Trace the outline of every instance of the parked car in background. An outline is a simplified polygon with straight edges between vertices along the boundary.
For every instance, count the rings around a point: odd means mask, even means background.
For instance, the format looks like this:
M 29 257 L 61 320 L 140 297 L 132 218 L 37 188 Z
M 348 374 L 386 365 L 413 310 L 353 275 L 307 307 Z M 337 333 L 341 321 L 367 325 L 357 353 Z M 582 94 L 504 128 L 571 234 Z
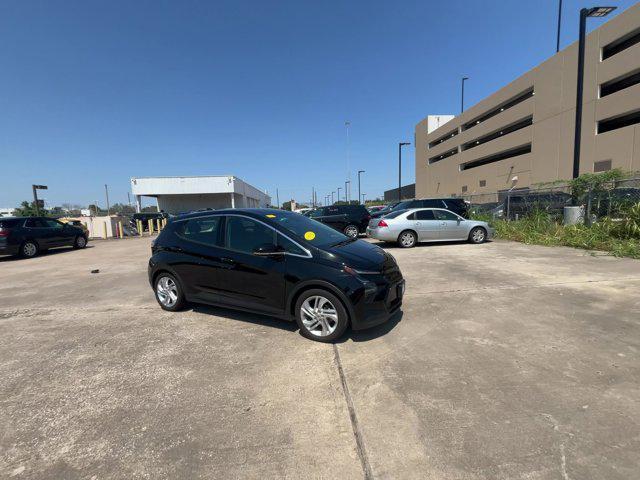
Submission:
M 375 205 L 373 206 L 369 206 L 365 208 L 370 212 L 368 213 L 376 213 L 388 207 L 385 205 Z
M 467 219 L 469 215 L 469 204 L 464 199 L 455 197 L 450 198 L 430 199 L 420 199 L 406 200 L 398 203 L 388 211 L 381 211 L 371 216 L 374 218 L 380 218 L 387 215 L 388 213 L 396 211 L 417 208 L 439 208 L 451 211 Z
M 148 269 L 148 278 L 162 309 L 170 311 L 180 310 L 188 302 L 213 304 L 295 320 L 304 336 L 317 341 L 330 342 L 340 337 L 349 325 L 354 330 L 366 328 L 385 322 L 401 307 L 404 290 L 404 279 L 394 258 L 382 249 L 365 241 L 350 238 L 325 225 L 293 212 L 271 209 L 229 209 L 181 216 L 173 219 L 154 241 Z
M 35 257 L 39 252 L 53 248 L 68 246 L 80 249 L 86 246 L 88 238 L 83 229 L 46 217 L 5 217 L 0 219 L 0 255 L 20 255 L 26 258 Z
M 143 231 L 148 231 L 148 221 L 151 220 L 155 222 L 157 220 L 161 220 L 170 216 L 164 212 L 142 212 L 133 214 L 130 220 L 130 226 L 137 228 L 137 222 L 138 220 L 142 222 Z
M 559 216 L 563 215 L 564 206 L 570 206 L 572 202 L 572 198 L 570 194 L 562 192 L 519 192 L 510 194 L 503 202 L 503 208 L 504 216 L 513 219 L 524 216 L 536 210 L 540 210 L 552 214 Z
M 457 241 L 466 240 L 472 243 L 483 243 L 492 235 L 493 231 L 486 222 L 469 220 L 448 210 L 442 209 L 428 208 L 424 209 L 415 209 L 397 210 L 380 219 L 371 219 L 367 228 L 367 237 L 389 242 L 396 242 L 402 248 L 412 248 L 419 242 L 450 241 Z
M 318 208 L 311 211 L 308 216 L 313 219 L 326 224 L 352 238 L 356 238 L 361 233 L 365 232 L 371 216 L 363 205 L 333 205 Z

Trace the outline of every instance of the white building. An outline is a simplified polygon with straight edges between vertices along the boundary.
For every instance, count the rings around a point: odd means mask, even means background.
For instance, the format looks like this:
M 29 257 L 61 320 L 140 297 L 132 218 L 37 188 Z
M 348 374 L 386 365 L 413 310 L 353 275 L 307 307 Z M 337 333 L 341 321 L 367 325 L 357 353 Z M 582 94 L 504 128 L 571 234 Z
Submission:
M 0 208 L 0 217 L 9 217 L 14 215 L 14 208 Z
M 194 177 L 140 177 L 131 179 L 131 188 L 136 200 L 136 206 L 138 213 L 141 208 L 141 197 L 155 197 L 158 209 L 167 213 L 176 214 L 189 211 L 208 208 L 216 209 L 229 208 L 259 208 L 268 207 L 271 202 L 270 196 L 260 190 L 233 176 L 198 176 Z

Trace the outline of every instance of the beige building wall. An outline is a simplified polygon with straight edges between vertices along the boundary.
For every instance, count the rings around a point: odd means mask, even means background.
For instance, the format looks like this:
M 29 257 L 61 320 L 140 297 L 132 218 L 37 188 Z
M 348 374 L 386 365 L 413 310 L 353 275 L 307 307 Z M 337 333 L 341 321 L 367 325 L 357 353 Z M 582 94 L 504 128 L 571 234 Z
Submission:
M 576 42 L 429 134 L 426 118 L 417 124 L 415 132 L 416 160 L 416 196 L 421 197 L 482 194 L 512 188 L 512 177 L 518 176 L 516 188 L 530 187 L 534 184 L 572 178 L 578 46 Z M 640 32 L 640 2 L 587 35 L 586 44 L 580 173 L 593 172 L 595 162 L 611 160 L 612 168 L 620 168 L 626 171 L 640 171 L 640 123 L 630 125 L 604 133 L 597 134 L 598 121 L 640 111 L 640 83 L 600 98 L 600 84 L 640 71 L 640 42 L 608 58 L 601 60 L 602 48 L 621 38 Z M 462 171 L 460 165 L 531 143 L 531 152 Z M 503 129 L 532 115 L 532 125 L 463 151 L 462 145 Z M 461 127 L 519 95 L 533 87 L 533 96 L 468 129 Z M 428 160 L 456 149 L 457 153 L 430 164 Z M 446 134 L 450 135 L 446 140 L 429 148 L 429 144 L 441 138 Z M 595 23 L 599 19 L 588 19 Z

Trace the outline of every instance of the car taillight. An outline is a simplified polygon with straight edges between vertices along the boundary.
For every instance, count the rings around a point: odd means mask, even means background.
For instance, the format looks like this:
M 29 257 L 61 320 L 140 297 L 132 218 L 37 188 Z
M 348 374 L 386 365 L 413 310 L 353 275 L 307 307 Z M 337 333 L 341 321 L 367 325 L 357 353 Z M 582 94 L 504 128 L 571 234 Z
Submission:
M 8 237 L 10 232 L 9 230 L 4 229 L 0 228 L 0 237 Z
M 384 220 L 380 220 L 378 224 L 378 227 L 388 227 L 388 225 Z

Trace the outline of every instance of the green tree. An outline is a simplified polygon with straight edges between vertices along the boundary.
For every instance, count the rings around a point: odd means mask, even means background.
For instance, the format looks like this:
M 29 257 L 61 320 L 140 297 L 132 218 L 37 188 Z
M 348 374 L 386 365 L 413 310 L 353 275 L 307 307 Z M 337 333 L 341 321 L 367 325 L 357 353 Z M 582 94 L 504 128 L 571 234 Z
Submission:
M 38 214 L 36 207 L 35 202 L 23 201 L 20 206 L 15 209 L 15 216 L 22 216 L 26 217 L 31 216 L 37 216 Z M 39 215 L 46 216 L 50 214 L 43 206 L 39 210 Z

